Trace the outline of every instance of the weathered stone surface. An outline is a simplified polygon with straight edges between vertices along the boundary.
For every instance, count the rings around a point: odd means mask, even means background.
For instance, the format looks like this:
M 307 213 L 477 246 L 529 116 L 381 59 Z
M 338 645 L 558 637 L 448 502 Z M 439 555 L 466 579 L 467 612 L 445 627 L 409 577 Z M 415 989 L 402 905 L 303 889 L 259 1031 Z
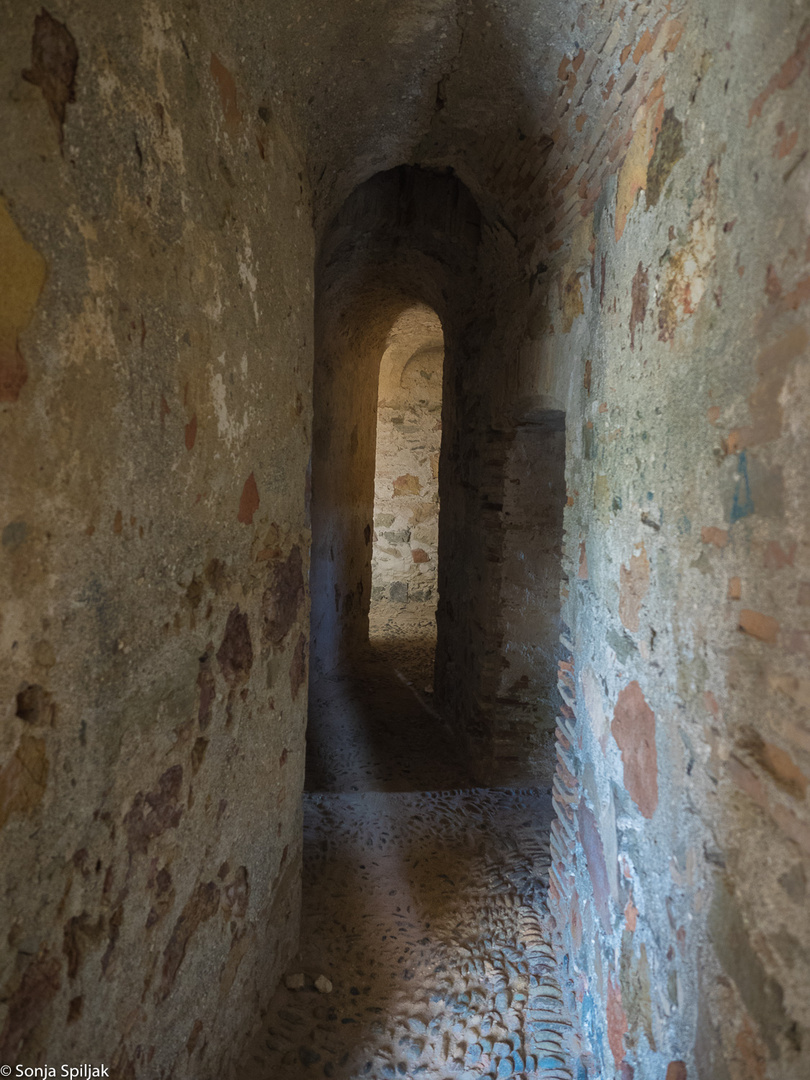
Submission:
M 0 248 L 3 252 L 3 260 L 0 269 L 0 340 L 0 402 L 16 402 L 28 378 L 27 365 L 19 346 L 19 335 L 29 324 L 46 277 L 46 264 L 43 258 L 23 236 L 12 218 L 4 200 L 0 197 Z M 3 547 L 17 546 L 13 538 L 21 533 L 19 526 L 15 534 L 12 525 L 6 525 L 3 534 Z
M 611 731 L 621 752 L 624 769 L 624 785 L 641 812 L 647 819 L 652 817 L 658 805 L 658 759 L 656 745 L 656 728 L 655 717 L 646 700 L 638 682 L 634 680 L 620 692 L 614 710 Z
M 767 643 L 775 643 L 779 630 L 779 623 L 776 618 L 750 609 L 741 609 L 739 616 L 739 626 L 742 631 Z
M 270 561 L 268 569 L 268 585 L 262 597 L 263 619 L 263 637 L 276 647 L 282 643 L 299 616 L 305 599 L 305 590 L 301 550 L 298 545 L 294 545 L 285 559 Z
M 654 991 L 656 1055 L 643 1028 L 625 1033 L 620 1076 L 655 1077 L 680 1060 L 690 1076 L 800 1076 L 809 974 L 775 945 L 780 924 L 810 950 L 800 899 L 810 865 L 807 708 L 808 304 L 806 185 L 810 35 L 801 3 L 705 0 L 577 6 L 539 1 L 334 5 L 246 1 L 242 6 L 86 0 L 66 12 L 8 4 L 0 43 L 3 223 L 0 227 L 0 391 L 2 415 L 2 825 L 3 999 L 28 1061 L 106 1054 L 119 1077 L 223 1075 L 247 1025 L 244 1001 L 262 1009 L 295 949 L 306 674 L 307 596 L 264 637 L 263 596 L 274 566 L 299 544 L 305 585 L 312 565 L 314 650 L 327 664 L 342 635 L 363 642 L 371 585 L 376 368 L 395 318 L 418 301 L 441 321 L 444 357 L 439 558 L 398 559 L 402 585 L 438 566 L 436 698 L 456 721 L 459 752 L 515 769 L 548 753 L 560 717 L 559 820 L 553 887 L 561 936 L 575 889 L 581 922 L 563 948 L 582 996 L 597 1072 L 615 1065 L 608 1032 L 608 995 L 625 920 L 605 931 L 575 823 L 586 764 L 617 807 L 618 914 L 632 894 Z M 247 871 L 252 894 L 244 920 L 208 917 L 189 938 L 169 997 L 155 1000 L 178 906 L 216 876 L 224 854 Z M 628 719 L 620 754 L 590 712 L 595 696 L 612 703 L 634 682 L 655 711 L 661 805 L 654 811 L 652 747 Z M 388 496 L 412 515 L 379 528 L 416 528 L 416 495 L 392 495 L 396 477 L 435 478 L 437 453 L 398 405 L 392 411 L 425 460 L 391 472 Z M 734 949 L 717 929 L 735 913 L 708 914 L 720 874 L 729 880 L 745 930 Z M 524 451 L 552 414 L 563 419 L 561 484 L 554 453 Z M 628 584 L 641 539 L 653 574 L 642 600 Z M 229 614 L 239 607 L 253 657 L 233 639 L 224 647 Z M 531 517 L 546 497 L 559 516 Z
M 253 662 L 253 651 L 247 613 L 241 612 L 238 605 L 229 613 L 221 644 L 216 656 L 222 675 L 229 686 L 234 687 L 248 679 Z
M 254 515 L 260 504 L 260 498 L 254 474 L 255 473 L 251 472 L 244 485 L 240 499 L 239 508 L 237 516 L 237 520 L 242 523 L 247 525 L 252 524 Z
M 164 951 L 160 987 L 158 991 L 158 1000 L 162 1000 L 170 994 L 185 956 L 189 943 L 201 925 L 213 917 L 219 906 L 220 892 L 214 881 L 206 884 L 200 883 L 186 904 L 173 929 L 167 945 Z
M 28 1050 L 27 1041 L 46 1016 L 53 1000 L 61 989 L 62 983 L 61 973 L 62 965 L 58 958 L 49 954 L 48 949 L 44 949 L 28 963 L 16 988 L 7 998 L 7 1013 L 0 1040 L 0 1052 L 6 1062 L 16 1059 L 23 1051 Z
M 0 772 L 0 830 L 4 827 L 11 816 L 15 814 L 26 815 L 31 813 L 44 797 L 47 783 L 49 768 L 45 740 L 23 733 L 15 752 Z
M 639 626 L 639 611 L 649 588 L 650 578 L 650 569 L 649 562 L 643 543 L 639 553 L 631 556 L 629 569 L 622 565 L 620 575 L 621 586 L 619 611 L 622 623 L 629 631 L 638 632 Z
M 608 1041 L 613 1058 L 617 1068 L 625 1059 L 624 1036 L 628 1030 L 627 1018 L 622 1003 L 622 997 L 620 988 L 611 975 L 608 979 L 607 1008 Z
M 57 128 L 60 145 L 63 141 L 63 130 L 67 104 L 75 100 L 75 80 L 79 55 L 75 39 L 65 24 L 57 21 L 44 8 L 35 19 L 31 53 L 31 67 L 23 72 L 23 78 L 40 88 L 46 101 L 52 119 Z
M 594 813 L 582 802 L 579 807 L 578 814 L 581 841 L 584 850 L 593 893 L 595 906 L 604 931 L 609 934 L 611 927 L 609 878 L 605 858 L 604 848 Z

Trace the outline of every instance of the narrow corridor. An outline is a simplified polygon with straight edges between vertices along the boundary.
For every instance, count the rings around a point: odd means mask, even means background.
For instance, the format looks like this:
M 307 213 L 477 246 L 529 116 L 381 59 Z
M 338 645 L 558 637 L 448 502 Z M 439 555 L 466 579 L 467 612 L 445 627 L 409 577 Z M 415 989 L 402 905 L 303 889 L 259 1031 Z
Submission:
M 535 1077 L 565 1080 L 577 1077 L 575 1036 L 567 1018 L 545 924 L 551 800 L 544 791 L 479 789 L 469 783 L 449 734 L 430 706 L 429 681 L 434 643 L 424 627 L 410 627 L 411 637 L 395 636 L 399 627 L 388 611 L 372 628 L 372 646 L 354 664 L 327 675 L 314 687 L 309 732 L 307 791 L 304 798 L 303 944 L 275 997 L 242 1075 L 257 1080 L 297 1080 L 312 1077 L 356 1078 Z

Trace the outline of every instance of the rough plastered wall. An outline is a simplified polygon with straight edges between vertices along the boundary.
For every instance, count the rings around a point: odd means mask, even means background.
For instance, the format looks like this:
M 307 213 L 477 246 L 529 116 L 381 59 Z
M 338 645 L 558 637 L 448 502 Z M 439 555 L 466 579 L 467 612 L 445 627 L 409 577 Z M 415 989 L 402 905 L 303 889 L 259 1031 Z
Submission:
M 591 1076 L 797 1079 L 807 1075 L 810 1046 L 808 875 L 810 871 L 808 665 L 808 264 L 810 32 L 806 4 L 706 3 L 625 6 L 605 20 L 585 21 L 558 59 L 559 98 L 552 119 L 544 267 L 533 297 L 537 331 L 525 339 L 526 379 L 566 414 L 565 624 L 555 802 L 552 887 L 557 925 L 580 1009 Z
M 304 483 L 309 453 L 312 240 L 302 163 L 262 90 L 246 12 L 223 24 L 206 5 L 81 3 L 48 8 L 26 0 L 2 5 L 0 124 L 5 149 L 0 164 L 0 409 L 2 475 L 0 820 L 2 939 L 0 954 L 0 1061 L 14 1065 L 104 1063 L 118 1077 L 221 1076 L 296 945 L 301 848 L 300 825 L 306 673 L 308 528 Z
M 436 609 L 439 512 L 438 470 L 441 441 L 441 396 L 444 350 L 442 329 L 437 315 L 422 304 L 401 314 L 392 328 L 380 363 L 374 485 L 374 521 L 371 605 L 381 601 Z
M 506 774 L 536 730 L 525 685 L 515 711 L 505 596 L 517 580 L 504 481 L 532 477 L 522 424 L 565 420 L 567 486 L 562 619 L 560 695 L 553 882 L 560 942 L 583 1017 L 594 1076 L 799 1077 L 807 1072 L 807 598 L 807 12 L 804 0 L 568 3 L 388 0 L 326 8 L 319 0 L 233 7 L 76 4 L 50 13 L 71 32 L 31 56 L 37 5 L 5 2 L 2 120 L 3 271 L 4 584 L 2 777 L 6 936 L 0 1017 L 7 1046 L 115 1050 L 123 1075 L 216 1075 L 243 1018 L 274 980 L 294 928 L 285 904 L 295 895 L 304 663 L 310 246 L 306 181 L 319 234 L 358 184 L 403 162 L 455 172 L 481 210 L 461 259 L 451 254 L 440 229 L 413 241 L 415 220 L 385 204 L 374 228 L 350 216 L 330 287 L 343 290 L 332 362 L 358 356 L 350 335 L 382 309 L 378 358 L 400 304 L 431 303 L 447 331 L 441 493 L 440 567 L 451 567 L 439 613 L 439 686 L 473 757 L 502 749 Z M 343 598 L 370 578 L 371 470 L 359 504 L 347 504 L 338 574 L 317 597 L 327 641 L 363 627 L 363 601 L 346 617 Z M 353 450 L 350 423 L 335 444 L 340 455 L 373 454 L 373 438 Z M 301 160 L 282 134 L 290 110 Z M 375 293 L 384 266 L 392 289 Z

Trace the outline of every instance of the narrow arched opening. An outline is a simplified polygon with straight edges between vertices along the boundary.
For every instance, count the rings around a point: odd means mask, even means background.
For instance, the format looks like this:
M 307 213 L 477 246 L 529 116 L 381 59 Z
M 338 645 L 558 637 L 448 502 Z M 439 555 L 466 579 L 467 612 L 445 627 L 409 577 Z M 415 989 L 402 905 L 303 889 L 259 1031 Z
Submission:
M 431 682 L 436 633 L 435 615 L 438 597 L 439 483 L 444 336 L 438 315 L 427 304 L 417 304 L 401 313 L 390 330 L 380 364 L 376 435 L 371 598 L 369 616 L 369 642 L 380 651 L 395 649 L 400 658 L 410 656 L 427 689 Z

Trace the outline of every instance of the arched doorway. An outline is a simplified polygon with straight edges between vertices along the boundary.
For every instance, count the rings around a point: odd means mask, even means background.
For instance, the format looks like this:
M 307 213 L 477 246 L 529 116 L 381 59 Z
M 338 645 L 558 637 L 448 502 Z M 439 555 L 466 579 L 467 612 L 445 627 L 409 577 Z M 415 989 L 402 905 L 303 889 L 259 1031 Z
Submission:
M 444 341 L 439 316 L 426 304 L 418 304 L 402 312 L 390 330 L 380 365 L 376 438 L 371 599 L 369 617 L 369 639 L 375 645 L 396 641 L 400 649 L 412 649 L 431 662 L 435 643 L 435 617 L 438 593 L 439 469 L 442 428 L 441 418 Z M 423 682 L 431 681 L 423 671 Z

